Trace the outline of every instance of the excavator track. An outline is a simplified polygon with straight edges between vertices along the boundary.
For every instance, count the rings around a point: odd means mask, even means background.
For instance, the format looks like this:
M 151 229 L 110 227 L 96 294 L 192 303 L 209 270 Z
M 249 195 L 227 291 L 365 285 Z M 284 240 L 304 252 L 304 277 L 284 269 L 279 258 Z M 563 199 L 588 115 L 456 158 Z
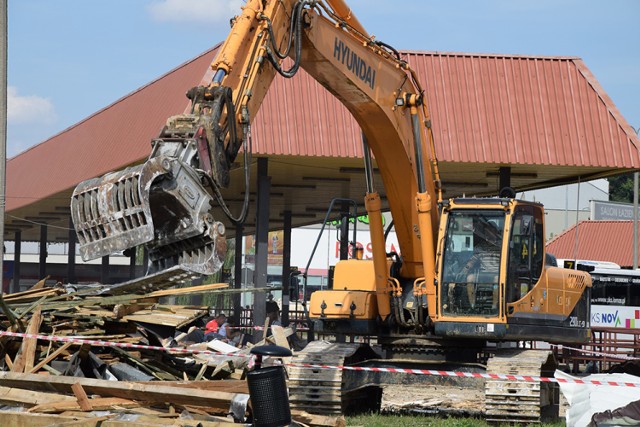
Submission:
M 548 420 L 556 419 L 558 415 L 559 391 L 556 383 L 517 382 L 506 380 L 487 379 L 485 383 L 485 414 L 487 422 L 506 423 L 541 423 Z M 487 374 L 501 374 L 541 376 L 552 376 L 557 364 L 552 353 L 548 351 L 538 350 L 501 350 L 487 361 Z
M 288 374 L 289 396 L 291 407 L 314 414 L 335 415 L 366 410 L 366 408 L 379 408 L 383 389 L 375 386 L 367 386 L 353 389 L 349 385 L 348 375 L 341 369 L 308 368 L 296 366 L 287 367 Z M 292 365 L 304 364 L 309 365 L 344 366 L 361 358 L 358 354 L 361 346 L 356 344 L 332 343 L 325 341 L 313 341 L 307 345 L 303 351 L 296 353 L 292 359 Z

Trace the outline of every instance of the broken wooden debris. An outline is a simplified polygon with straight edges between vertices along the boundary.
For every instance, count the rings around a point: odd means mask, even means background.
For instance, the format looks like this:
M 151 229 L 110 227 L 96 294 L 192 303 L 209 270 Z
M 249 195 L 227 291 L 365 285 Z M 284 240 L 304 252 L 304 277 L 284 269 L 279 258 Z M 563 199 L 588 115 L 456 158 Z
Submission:
M 44 280 L 27 291 L 4 296 L 5 309 L 0 316 L 0 329 L 9 332 L 23 332 L 28 335 L 0 336 L 0 401 L 5 405 L 19 407 L 28 412 L 8 417 L 0 410 L 0 419 L 12 425 L 136 425 L 136 421 L 118 419 L 122 414 L 135 415 L 143 426 L 146 418 L 154 425 L 172 425 L 183 413 L 200 421 L 201 425 L 228 425 L 225 418 L 213 418 L 228 415 L 234 396 L 248 396 L 245 378 L 251 345 L 239 350 L 221 341 L 195 344 L 179 340 L 191 328 L 204 326 L 209 307 L 164 304 L 164 298 L 175 295 L 199 293 L 236 293 L 240 290 L 228 289 L 226 283 L 151 291 L 145 294 L 96 294 L 102 287 L 47 286 Z M 291 329 L 272 326 L 261 343 L 275 343 L 286 345 Z M 182 352 L 162 351 L 170 346 L 178 346 Z M 55 336 L 51 341 L 43 336 Z
M 12 372 L 0 372 L 0 386 L 35 391 L 54 391 L 66 394 L 72 394 L 74 385 L 78 383 L 87 394 L 95 394 L 105 397 L 117 397 L 153 403 L 170 403 L 182 405 L 190 405 L 227 410 L 229 405 L 235 394 L 223 391 L 203 390 L 165 385 L 161 382 L 144 383 L 101 380 L 90 378 L 84 378 L 30 374 L 20 374 Z

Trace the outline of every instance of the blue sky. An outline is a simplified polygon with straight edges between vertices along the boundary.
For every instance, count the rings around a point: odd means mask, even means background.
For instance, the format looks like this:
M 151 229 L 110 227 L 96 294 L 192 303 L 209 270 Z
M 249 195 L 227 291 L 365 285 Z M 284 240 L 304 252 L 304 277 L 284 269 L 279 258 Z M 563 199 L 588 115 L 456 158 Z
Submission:
M 240 10 L 241 0 L 9 0 L 8 131 L 8 156 L 13 156 L 50 137 L 151 81 L 223 40 L 229 29 L 228 20 Z M 640 1 L 629 0 L 346 0 L 367 30 L 379 39 L 400 49 L 439 51 L 574 56 L 582 58 L 632 126 L 640 126 Z

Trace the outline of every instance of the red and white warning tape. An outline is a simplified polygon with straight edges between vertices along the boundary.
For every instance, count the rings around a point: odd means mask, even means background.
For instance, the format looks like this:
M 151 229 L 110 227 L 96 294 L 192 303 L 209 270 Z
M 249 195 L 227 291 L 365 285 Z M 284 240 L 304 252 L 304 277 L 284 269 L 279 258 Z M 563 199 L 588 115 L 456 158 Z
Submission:
M 325 369 L 363 371 L 416 374 L 464 378 L 477 378 L 523 382 L 571 383 L 589 385 L 603 385 L 640 388 L 640 382 L 627 382 L 569 379 L 548 377 L 502 374 L 495 374 L 468 372 L 447 371 L 415 369 L 387 368 L 365 367 L 330 365 L 294 364 L 287 365 L 310 369 Z
M 227 326 L 226 329 L 231 330 L 258 330 L 260 331 L 266 329 L 262 326 Z M 294 330 L 299 331 L 308 331 L 309 329 L 310 328 L 302 327 L 298 327 Z
M 417 375 L 428 375 L 467 378 L 479 378 L 523 382 L 542 382 L 569 383 L 589 385 L 603 385 L 640 388 L 640 382 L 628 382 L 606 381 L 571 379 L 503 374 L 495 374 L 419 369 L 364 367 L 336 365 L 321 365 L 298 363 L 290 363 L 286 366 L 299 367 L 305 369 L 315 369 L 363 371 L 410 374 Z M 66 336 L 58 336 L 20 333 L 5 331 L 0 331 L 0 336 L 16 337 L 58 342 L 69 342 L 81 345 L 87 344 L 96 346 L 151 350 L 188 354 L 204 354 L 237 357 L 252 357 L 252 355 L 233 353 L 222 353 L 214 351 L 180 348 L 169 348 L 136 344 L 85 339 L 80 337 Z

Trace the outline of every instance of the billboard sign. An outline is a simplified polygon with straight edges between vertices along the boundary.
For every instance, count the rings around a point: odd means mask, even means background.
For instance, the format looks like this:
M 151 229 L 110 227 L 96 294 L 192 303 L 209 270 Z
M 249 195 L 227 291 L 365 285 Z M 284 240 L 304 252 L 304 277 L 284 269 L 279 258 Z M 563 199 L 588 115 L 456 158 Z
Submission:
M 623 220 L 628 221 L 634 219 L 633 210 L 633 204 L 613 202 L 592 200 L 591 203 L 591 219 L 601 221 L 605 220 L 610 221 L 621 221 Z

